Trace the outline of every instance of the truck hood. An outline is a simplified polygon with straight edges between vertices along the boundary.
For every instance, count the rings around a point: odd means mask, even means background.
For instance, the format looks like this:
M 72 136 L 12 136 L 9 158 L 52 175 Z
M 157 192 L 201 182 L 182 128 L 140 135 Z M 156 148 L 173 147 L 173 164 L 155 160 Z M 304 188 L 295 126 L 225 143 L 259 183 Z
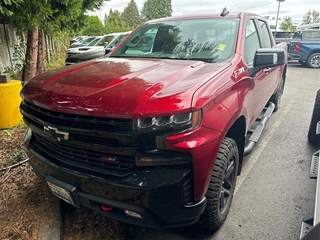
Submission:
M 86 62 L 65 67 L 36 76 L 25 85 L 21 92 L 22 97 L 27 101 L 41 107 L 54 111 L 84 115 L 107 117 L 134 118 L 168 114 L 183 112 L 192 108 L 192 98 L 195 91 L 208 81 L 212 79 L 215 75 L 232 64 L 228 62 L 222 63 L 207 63 L 200 61 L 193 61 L 165 59 L 139 59 L 107 58 L 104 59 Z

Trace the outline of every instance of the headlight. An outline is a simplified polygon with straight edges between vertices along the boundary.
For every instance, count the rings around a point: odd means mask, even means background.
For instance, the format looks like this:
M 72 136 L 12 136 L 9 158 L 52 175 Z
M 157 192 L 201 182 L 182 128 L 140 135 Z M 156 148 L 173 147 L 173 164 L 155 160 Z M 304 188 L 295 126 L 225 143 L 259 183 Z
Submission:
M 163 130 L 167 129 L 178 130 L 182 130 L 186 129 L 190 130 L 194 129 L 198 127 L 201 121 L 202 116 L 201 114 L 201 110 L 197 110 L 197 111 L 179 114 L 173 115 L 161 116 L 149 118 L 146 118 L 136 119 L 134 124 L 136 129 L 143 130 Z
M 149 137 L 151 133 L 150 141 L 154 140 L 154 148 L 161 151 L 160 152 L 156 151 L 151 154 L 136 157 L 136 166 L 165 166 L 178 165 L 189 164 L 191 161 L 191 156 L 187 154 L 167 152 L 165 144 L 166 142 L 166 136 L 179 132 L 188 131 L 195 129 L 200 125 L 202 117 L 202 113 L 200 109 L 196 111 L 179 114 L 163 116 L 154 117 L 150 118 L 143 118 L 134 120 L 134 125 L 136 130 L 145 131 Z M 165 150 L 162 153 L 161 150 Z

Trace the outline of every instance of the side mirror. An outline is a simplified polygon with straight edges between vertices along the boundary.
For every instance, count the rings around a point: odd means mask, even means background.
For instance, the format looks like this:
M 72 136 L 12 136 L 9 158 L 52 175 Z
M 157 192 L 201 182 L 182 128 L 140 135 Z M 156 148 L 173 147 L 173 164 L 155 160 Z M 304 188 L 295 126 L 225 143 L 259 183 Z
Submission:
M 251 76 L 255 75 L 259 71 L 264 68 L 273 67 L 283 65 L 286 63 L 287 56 L 286 55 L 286 51 L 283 49 L 265 48 L 261 48 L 263 49 L 257 49 L 255 55 L 253 64 L 253 68 L 249 69 Z

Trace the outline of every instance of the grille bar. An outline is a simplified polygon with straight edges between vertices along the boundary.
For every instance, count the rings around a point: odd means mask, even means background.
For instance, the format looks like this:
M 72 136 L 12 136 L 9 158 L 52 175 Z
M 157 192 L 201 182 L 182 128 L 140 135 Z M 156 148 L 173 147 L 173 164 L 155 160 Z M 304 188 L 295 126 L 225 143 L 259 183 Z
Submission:
M 37 148 L 41 151 L 50 156 L 50 160 L 54 160 L 56 162 L 69 165 L 74 167 L 105 174 L 110 174 L 109 171 L 126 172 L 130 171 L 135 166 L 135 162 L 134 157 L 120 156 L 114 156 L 105 154 L 101 152 L 95 152 L 87 150 L 53 143 L 44 138 L 37 134 L 34 134 L 36 138 L 34 143 Z
M 89 116 L 83 116 L 56 112 L 45 109 L 37 106 L 26 101 L 23 101 L 20 107 L 24 114 L 27 119 L 29 115 L 34 119 L 38 119 L 41 121 L 47 122 L 58 126 L 62 126 L 71 127 L 76 126 L 80 128 L 92 130 L 107 131 L 115 131 L 119 132 L 126 131 L 133 131 L 133 121 L 130 119 L 110 118 L 106 118 Z

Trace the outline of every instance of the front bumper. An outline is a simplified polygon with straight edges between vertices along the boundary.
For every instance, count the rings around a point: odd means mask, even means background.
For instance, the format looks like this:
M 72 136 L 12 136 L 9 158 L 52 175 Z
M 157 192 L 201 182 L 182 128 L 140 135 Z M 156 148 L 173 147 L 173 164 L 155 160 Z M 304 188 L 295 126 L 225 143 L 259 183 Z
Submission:
M 169 228 L 190 225 L 198 221 L 199 217 L 204 210 L 206 203 L 205 198 L 197 202 L 193 202 L 193 183 L 191 167 L 189 166 L 161 167 L 149 169 L 150 168 L 136 168 L 128 175 L 124 177 L 106 176 L 87 174 L 58 165 L 39 155 L 33 150 L 32 135 L 28 135 L 25 140 L 25 145 L 28 150 L 28 154 L 30 159 L 30 164 L 38 176 L 43 180 L 68 191 L 72 197 L 74 205 L 90 208 L 107 217 L 131 224 L 147 227 Z M 128 211 L 135 214 L 133 215 L 128 215 Z

